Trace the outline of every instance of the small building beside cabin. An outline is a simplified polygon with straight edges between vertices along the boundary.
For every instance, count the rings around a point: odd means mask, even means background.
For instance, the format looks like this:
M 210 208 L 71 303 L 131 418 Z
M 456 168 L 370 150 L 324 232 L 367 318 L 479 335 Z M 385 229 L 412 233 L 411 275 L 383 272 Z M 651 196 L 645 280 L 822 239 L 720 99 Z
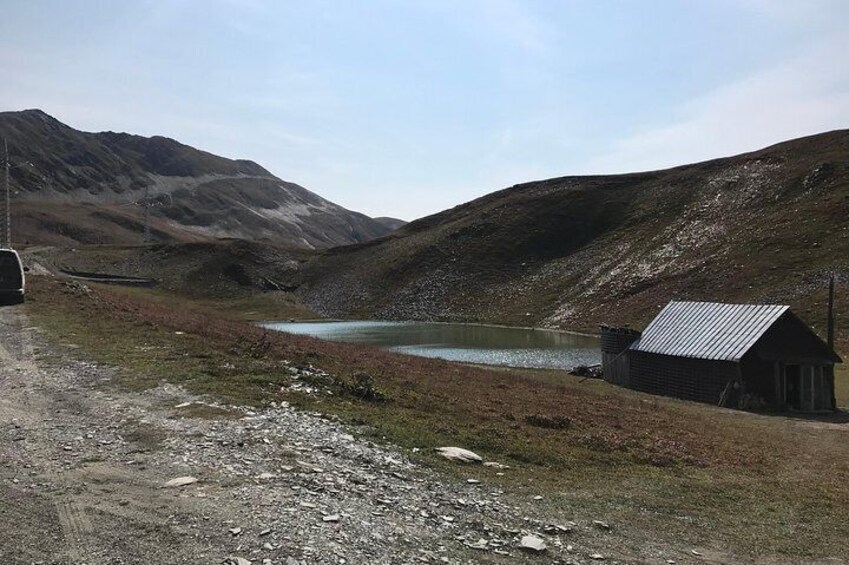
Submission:
M 641 334 L 632 330 L 602 326 L 601 331 L 602 362 L 605 381 L 641 391 L 730 407 L 783 409 L 808 412 L 829 411 L 836 409 L 834 390 L 834 364 L 842 361 L 829 346 L 786 306 L 673 301 L 666 306 Z

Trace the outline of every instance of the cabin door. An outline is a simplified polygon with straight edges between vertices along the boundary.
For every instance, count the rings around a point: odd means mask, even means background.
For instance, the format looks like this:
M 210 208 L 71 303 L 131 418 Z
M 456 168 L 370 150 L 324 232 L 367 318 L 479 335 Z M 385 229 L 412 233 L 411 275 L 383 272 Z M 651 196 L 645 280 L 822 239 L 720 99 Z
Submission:
M 784 378 L 785 392 L 784 396 L 786 405 L 792 409 L 797 410 L 802 410 L 802 402 L 801 387 L 802 389 L 801 368 L 799 365 L 785 365 L 784 370 L 785 380 Z
M 830 408 L 830 403 L 828 399 L 827 380 L 823 366 L 801 365 L 786 364 L 784 368 L 784 397 L 786 405 L 794 410 L 807 411 L 825 410 Z

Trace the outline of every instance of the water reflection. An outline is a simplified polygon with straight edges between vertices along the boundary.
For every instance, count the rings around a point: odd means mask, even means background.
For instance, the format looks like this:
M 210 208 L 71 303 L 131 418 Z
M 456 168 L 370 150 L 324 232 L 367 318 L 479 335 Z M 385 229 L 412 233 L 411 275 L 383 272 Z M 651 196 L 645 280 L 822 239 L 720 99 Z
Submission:
M 461 324 L 367 321 L 342 321 L 344 322 L 268 323 L 262 325 L 273 330 L 316 337 L 332 341 L 366 344 L 401 353 L 471 363 L 520 367 L 569 369 L 577 365 L 598 364 L 600 357 L 597 337 L 554 331 Z

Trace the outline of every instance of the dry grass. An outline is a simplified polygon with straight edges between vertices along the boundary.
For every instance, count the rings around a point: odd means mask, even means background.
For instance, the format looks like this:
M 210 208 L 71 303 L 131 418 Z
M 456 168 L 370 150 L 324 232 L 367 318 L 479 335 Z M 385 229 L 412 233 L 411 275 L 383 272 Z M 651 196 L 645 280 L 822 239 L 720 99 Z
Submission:
M 260 404 L 285 397 L 280 387 L 288 381 L 281 362 L 316 365 L 348 383 L 356 372 L 368 372 L 389 402 L 366 402 L 349 395 L 286 398 L 304 407 L 338 415 L 351 424 L 365 424 L 364 431 L 407 448 L 428 448 L 449 444 L 465 446 L 514 467 L 507 476 L 487 478 L 502 482 L 514 492 L 554 493 L 577 519 L 604 516 L 625 526 L 636 540 L 642 537 L 726 546 L 738 554 L 812 556 L 837 555 L 844 544 L 843 526 L 849 515 L 849 446 L 844 425 L 748 414 L 637 393 L 594 381 L 583 381 L 552 371 L 512 371 L 490 370 L 386 353 L 359 346 L 323 342 L 305 337 L 276 334 L 214 315 L 114 289 L 97 288 L 87 293 L 61 283 L 33 280 L 30 311 L 49 331 L 78 343 L 89 356 L 127 368 L 124 386 L 147 387 L 164 380 L 182 383 L 191 390 L 231 402 Z M 559 426 L 538 425 L 542 422 L 560 422 Z
M 838 406 L 845 408 L 849 408 L 849 364 L 846 360 L 844 363 L 836 367 L 835 378 L 835 394 Z
M 317 314 L 302 303 L 295 294 L 287 292 L 269 292 L 250 294 L 230 299 L 201 298 L 175 294 L 164 289 L 136 287 L 123 287 L 120 292 L 155 302 L 165 307 L 177 306 L 184 309 L 189 308 L 208 315 L 249 322 L 257 322 L 285 320 L 314 320 L 320 318 Z

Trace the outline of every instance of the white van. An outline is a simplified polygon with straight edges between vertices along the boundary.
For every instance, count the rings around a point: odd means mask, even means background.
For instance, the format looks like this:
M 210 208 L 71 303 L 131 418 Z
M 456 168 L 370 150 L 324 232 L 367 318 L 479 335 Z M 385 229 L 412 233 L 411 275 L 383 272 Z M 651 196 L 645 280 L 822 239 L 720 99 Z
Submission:
M 25 290 L 25 282 L 24 269 L 17 251 L 10 249 L 0 249 L 0 304 L 18 304 L 24 302 Z

